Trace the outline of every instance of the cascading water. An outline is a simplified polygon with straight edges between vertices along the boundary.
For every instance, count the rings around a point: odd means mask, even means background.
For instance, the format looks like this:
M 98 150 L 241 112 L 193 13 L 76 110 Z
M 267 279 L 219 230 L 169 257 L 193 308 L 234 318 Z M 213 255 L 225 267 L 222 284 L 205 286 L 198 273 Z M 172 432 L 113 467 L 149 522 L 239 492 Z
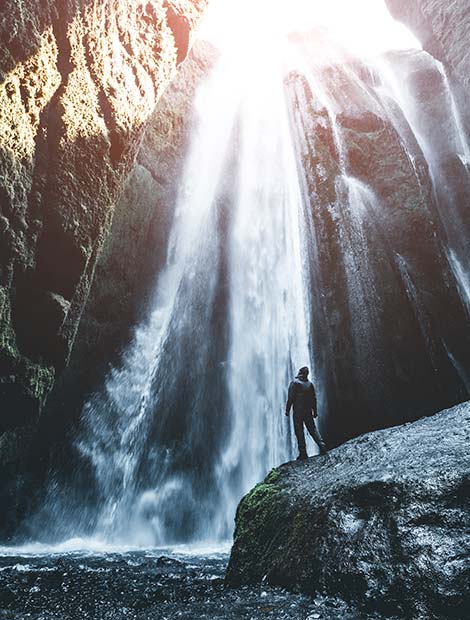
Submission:
M 239 497 L 258 481 L 267 469 L 286 460 L 293 452 L 287 425 L 281 414 L 287 386 L 296 364 L 303 363 L 311 365 L 309 351 L 310 312 L 306 287 L 305 238 L 301 190 L 283 87 L 282 51 L 272 44 L 262 55 L 258 49 L 256 61 L 245 75 L 247 96 L 240 104 L 240 164 L 230 241 L 229 261 L 231 301 L 229 310 L 230 346 L 228 361 L 228 396 L 232 426 L 218 466 L 218 478 L 226 507 L 221 533 L 229 532 Z
M 410 57 L 405 56 L 400 62 L 396 62 L 393 56 L 384 56 L 376 60 L 376 67 L 381 77 L 380 90 L 397 104 L 403 113 L 426 158 L 437 199 L 436 203 L 439 210 L 439 219 L 447 237 L 448 246 L 448 257 L 465 303 L 470 309 L 469 284 L 470 247 L 467 231 L 469 226 L 465 221 L 465 213 L 467 206 L 466 194 L 469 187 L 470 145 L 456 101 L 443 65 L 429 55 L 423 54 L 420 62 L 435 85 L 441 92 L 439 104 L 442 108 L 432 110 L 433 104 L 427 103 L 431 109 L 431 114 L 424 114 L 422 100 L 426 95 L 419 91 L 420 85 L 413 85 L 413 72 L 419 67 L 413 67 L 413 57 L 410 53 Z M 411 67 L 406 70 L 406 63 L 410 63 Z M 441 129 L 436 132 L 436 122 Z
M 126 543 L 155 544 L 227 539 L 231 534 L 236 505 L 242 496 L 274 466 L 294 456 L 292 430 L 283 413 L 287 385 L 299 365 L 312 367 L 320 406 L 320 420 L 335 443 L 364 430 L 397 422 L 397 408 L 426 414 L 429 403 L 444 402 L 469 389 L 466 339 L 446 321 L 447 304 L 452 305 L 457 325 L 469 326 L 457 289 L 465 300 L 469 257 L 462 233 L 467 225 L 461 215 L 461 200 L 446 164 L 450 152 L 460 161 L 459 175 L 468 184 L 468 150 L 463 125 L 442 68 L 432 61 L 443 85 L 448 131 L 441 141 L 431 138 L 432 113 L 419 115 L 420 95 L 399 87 L 426 56 L 420 51 L 385 57 L 380 61 L 359 60 L 320 31 L 288 38 L 265 22 L 275 12 L 270 3 L 265 17 L 245 27 L 243 45 L 226 46 L 215 68 L 200 87 L 194 106 L 194 128 L 179 189 L 166 265 L 158 277 L 150 316 L 139 328 L 119 367 L 110 372 L 101 391 L 85 405 L 78 444 L 82 456 L 91 466 L 97 497 L 84 530 L 103 540 Z M 76 535 L 81 526 L 79 515 L 70 515 L 60 535 Z M 412 238 L 411 229 L 421 235 L 419 244 Z
M 162 544 L 201 539 L 226 540 L 231 533 L 237 501 L 274 466 L 294 456 L 289 421 L 282 415 L 287 385 L 299 365 L 311 364 L 309 350 L 310 312 L 307 293 L 302 196 L 284 91 L 282 50 L 266 36 L 264 55 L 258 47 L 241 62 L 239 53 L 225 54 L 199 91 L 195 105 L 195 129 L 182 178 L 166 265 L 157 281 L 156 293 L 149 319 L 137 329 L 134 341 L 124 356 L 122 366 L 111 371 L 101 392 L 86 403 L 78 445 L 83 456 L 91 462 L 100 500 L 93 535 L 106 540 Z

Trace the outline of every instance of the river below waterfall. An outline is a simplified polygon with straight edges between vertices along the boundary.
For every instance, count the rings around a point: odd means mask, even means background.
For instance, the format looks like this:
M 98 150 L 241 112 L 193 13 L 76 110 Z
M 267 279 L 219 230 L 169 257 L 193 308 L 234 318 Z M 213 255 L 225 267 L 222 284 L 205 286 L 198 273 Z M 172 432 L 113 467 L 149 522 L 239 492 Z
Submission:
M 224 587 L 224 575 L 228 557 L 228 549 L 192 550 L 188 548 L 91 551 L 66 550 L 64 546 L 59 550 L 31 546 L 27 548 L 0 548 L 0 620 L 142 620 L 199 619 L 208 618 L 215 620 L 276 618 L 276 620 L 312 620 L 318 618 L 327 619 L 357 620 L 366 618 L 347 608 L 343 602 L 323 597 L 313 598 L 262 585 L 231 590 Z

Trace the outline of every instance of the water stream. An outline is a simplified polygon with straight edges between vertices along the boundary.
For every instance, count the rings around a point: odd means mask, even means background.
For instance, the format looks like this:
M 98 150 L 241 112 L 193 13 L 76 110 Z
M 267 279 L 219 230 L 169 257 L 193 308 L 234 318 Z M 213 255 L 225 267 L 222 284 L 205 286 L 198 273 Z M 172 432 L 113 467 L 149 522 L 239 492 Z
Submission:
M 284 90 L 282 49 L 275 58 L 273 45 L 241 65 L 233 55 L 224 56 L 199 91 L 195 105 L 195 128 L 182 178 L 165 268 L 158 278 L 150 319 L 140 326 L 120 368 L 112 369 L 101 392 L 85 405 L 79 444 L 81 454 L 91 461 L 101 502 L 94 532 L 98 538 L 144 544 L 163 544 L 202 539 L 227 540 L 231 534 L 237 501 L 274 466 L 295 456 L 289 423 L 282 415 L 287 385 L 299 365 L 312 365 L 309 346 L 310 314 L 306 284 L 305 243 L 302 197 Z
M 296 456 L 292 429 L 283 412 L 288 382 L 300 366 L 309 365 L 317 387 L 321 425 L 342 440 L 355 431 L 327 427 L 333 412 L 339 426 L 354 414 L 356 429 L 371 428 L 370 416 L 378 410 L 384 413 L 377 426 L 395 423 L 396 407 L 411 397 L 396 386 L 402 381 L 417 393 L 436 375 L 465 392 L 470 384 L 464 353 L 438 313 L 449 299 L 463 323 L 469 318 L 459 305 L 470 302 L 468 233 L 455 176 L 467 184 L 469 151 L 463 124 L 443 68 L 430 57 L 415 51 L 362 61 L 321 34 L 308 38 L 255 28 L 246 30 L 243 45 L 228 46 L 200 87 L 195 100 L 193 130 L 179 187 L 166 264 L 156 278 L 154 299 L 146 321 L 139 325 L 119 367 L 111 369 L 101 390 L 85 404 L 76 446 L 93 475 L 95 499 L 84 523 L 80 508 L 64 517 L 68 491 L 54 487 L 47 504 L 55 519 L 46 529 L 51 539 L 84 535 L 113 544 L 156 546 L 202 541 L 223 542 L 231 538 L 237 502 L 275 466 Z M 436 78 L 447 124 L 444 137 L 432 133 L 433 109 L 421 114 L 422 92 L 413 88 L 413 78 L 424 62 Z M 390 169 L 380 169 L 384 141 L 393 155 Z M 415 245 L 408 231 L 417 226 L 423 241 Z M 397 188 L 389 183 L 398 168 Z M 310 440 L 308 451 L 315 455 L 317 448 Z

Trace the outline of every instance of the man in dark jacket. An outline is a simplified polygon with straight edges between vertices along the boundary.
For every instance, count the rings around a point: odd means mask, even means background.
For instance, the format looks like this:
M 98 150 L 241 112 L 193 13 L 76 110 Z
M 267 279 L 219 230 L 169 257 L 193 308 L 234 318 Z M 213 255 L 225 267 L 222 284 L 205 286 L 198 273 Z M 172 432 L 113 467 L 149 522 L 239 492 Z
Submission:
M 293 406 L 294 429 L 298 444 L 299 452 L 298 460 L 304 460 L 308 458 L 306 447 L 304 432 L 304 424 L 312 437 L 318 445 L 320 449 L 320 454 L 327 454 L 326 446 L 315 425 L 314 418 L 318 417 L 316 397 L 314 386 L 308 379 L 309 371 L 308 367 L 304 367 L 299 370 L 297 377 L 290 384 L 288 392 L 288 397 L 285 414 L 288 417 Z

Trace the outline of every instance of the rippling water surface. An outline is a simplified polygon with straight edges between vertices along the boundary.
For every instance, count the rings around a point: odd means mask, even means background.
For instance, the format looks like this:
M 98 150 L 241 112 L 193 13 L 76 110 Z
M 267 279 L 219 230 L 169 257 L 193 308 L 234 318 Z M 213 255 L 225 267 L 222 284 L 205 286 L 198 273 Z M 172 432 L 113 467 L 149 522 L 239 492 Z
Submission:
M 178 618 L 196 620 L 207 618 L 224 620 L 273 618 L 278 619 L 313 620 L 317 618 L 350 620 L 360 618 L 339 602 L 318 597 L 314 599 L 263 586 L 228 590 L 224 588 L 224 575 L 229 553 L 228 547 L 213 548 L 179 547 L 171 549 L 122 549 L 104 546 L 97 542 L 87 541 L 87 551 L 79 548 L 85 541 L 73 540 L 58 547 L 39 545 L 0 548 L 0 620 L 85 620 L 170 620 Z

